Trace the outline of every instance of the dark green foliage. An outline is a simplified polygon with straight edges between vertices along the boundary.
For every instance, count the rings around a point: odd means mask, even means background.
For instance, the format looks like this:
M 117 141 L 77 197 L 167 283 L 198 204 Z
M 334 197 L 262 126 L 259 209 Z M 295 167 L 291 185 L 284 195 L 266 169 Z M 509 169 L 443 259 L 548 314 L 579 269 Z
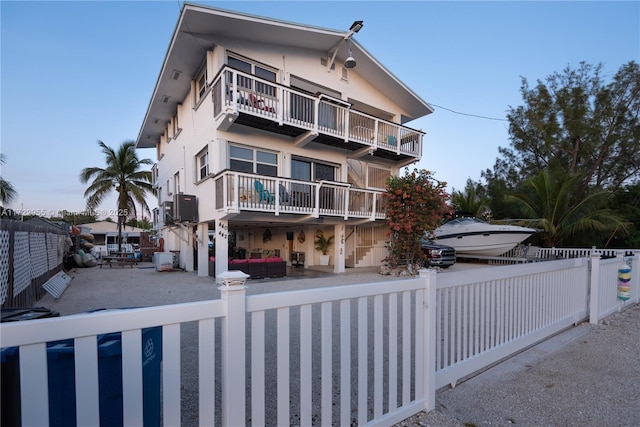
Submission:
M 554 247 L 571 246 L 577 242 L 581 246 L 599 246 L 603 240 L 617 230 L 626 231 L 626 225 L 622 217 L 605 206 L 609 196 L 609 192 L 599 189 L 592 189 L 580 200 L 576 202 L 572 196 L 582 181 L 577 177 L 567 179 L 555 177 L 543 170 L 540 174 L 526 181 L 522 187 L 522 191 L 509 197 L 515 201 L 524 218 L 530 218 L 524 222 L 527 226 L 541 230 L 537 236 L 545 247 Z
M 490 200 L 490 208 L 494 218 L 517 218 L 522 215 L 529 215 L 535 221 L 545 221 L 547 225 L 544 240 L 546 244 L 585 245 L 591 243 L 599 246 L 624 239 L 622 223 L 633 223 L 632 212 L 621 211 L 611 195 L 629 186 L 637 185 L 640 178 L 640 67 L 633 60 L 620 68 L 617 73 L 608 79 L 603 73 L 603 64 L 591 65 L 582 62 L 576 70 L 568 67 L 541 80 L 532 88 L 524 77 L 520 88 L 524 104 L 508 111 L 510 148 L 500 147 L 500 155 L 492 169 L 481 173 L 486 182 L 485 190 Z M 577 215 L 589 213 L 583 220 L 572 224 L 565 223 L 559 231 L 561 212 L 548 210 L 552 205 L 566 213 Z M 526 195 L 544 188 L 551 191 L 546 196 L 546 206 L 535 203 L 543 203 L 542 197 L 523 200 Z M 613 229 L 601 222 L 615 218 Z M 506 197 L 516 193 L 518 197 Z M 554 201 L 552 197 L 562 198 Z
M 624 233 L 619 229 L 605 242 L 608 246 L 616 248 L 640 248 L 640 183 L 627 186 L 616 191 L 612 199 L 612 208 L 625 217 L 628 222 L 628 232 Z
M 0 203 L 9 203 L 17 198 L 18 194 L 14 187 L 10 182 L 5 180 L 0 176 Z M 5 158 L 4 154 L 0 153 L 0 164 L 5 163 Z

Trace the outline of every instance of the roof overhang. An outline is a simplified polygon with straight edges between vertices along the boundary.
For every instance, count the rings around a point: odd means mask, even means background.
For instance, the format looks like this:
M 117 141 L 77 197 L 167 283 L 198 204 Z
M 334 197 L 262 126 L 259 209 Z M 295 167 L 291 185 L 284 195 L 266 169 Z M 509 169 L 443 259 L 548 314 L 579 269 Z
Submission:
M 212 50 L 219 40 L 237 39 L 263 44 L 270 44 L 312 50 L 325 54 L 332 52 L 338 46 L 334 62 L 341 63 L 349 56 L 349 45 L 342 42 L 350 31 L 340 31 L 308 26 L 188 3 L 184 4 L 166 54 L 142 125 L 136 143 L 136 148 L 147 148 L 154 147 L 163 133 L 167 124 L 175 113 L 177 106 L 187 95 L 191 87 L 191 82 L 202 65 L 206 51 Z M 351 48 L 357 60 L 357 73 L 365 77 L 373 87 L 384 87 L 386 95 L 404 109 L 410 121 L 434 112 L 431 107 L 390 72 L 351 37 Z

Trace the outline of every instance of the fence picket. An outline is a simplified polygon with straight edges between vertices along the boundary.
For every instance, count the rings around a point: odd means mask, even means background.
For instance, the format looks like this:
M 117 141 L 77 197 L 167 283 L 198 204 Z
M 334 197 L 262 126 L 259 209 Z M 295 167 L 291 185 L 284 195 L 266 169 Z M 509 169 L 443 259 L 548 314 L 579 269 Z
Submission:
M 174 369 L 164 369 L 162 372 L 163 420 L 165 425 L 179 425 L 181 421 L 181 413 L 180 409 L 181 401 L 181 385 L 180 370 Z M 165 325 L 162 329 L 162 363 L 166 366 L 180 366 L 181 362 L 180 351 L 181 347 L 180 342 L 180 324 Z
M 351 327 L 350 300 L 342 300 L 340 303 L 340 397 L 340 425 L 351 425 Z
M 374 327 L 374 340 L 373 344 L 374 366 L 374 380 L 373 393 L 374 409 L 373 414 L 376 419 L 382 416 L 383 412 L 383 357 L 384 352 L 383 343 L 383 295 L 374 295 L 374 311 L 373 315 Z
M 333 407 L 332 402 L 333 393 L 332 374 L 332 351 L 333 347 L 332 336 L 332 307 L 330 302 L 325 302 L 321 304 L 321 341 L 322 345 L 321 352 L 321 415 L 322 425 L 329 425 L 333 424 L 332 417 L 332 411 Z
M 388 412 L 392 412 L 396 411 L 398 398 L 397 397 L 398 384 L 397 379 L 398 365 L 397 361 L 398 351 L 398 326 L 397 322 L 398 318 L 398 308 L 397 293 L 393 293 L 389 295 L 388 302 L 389 323 L 388 326 L 388 379 L 387 383 L 388 395 Z
M 290 398 L 289 393 L 290 382 L 289 365 L 289 339 L 290 335 L 289 314 L 289 308 L 281 308 L 277 310 L 277 417 L 278 425 L 288 425 L 290 416 L 289 413 Z
M 251 314 L 251 392 L 252 424 L 257 426 L 266 424 L 265 421 L 265 360 L 264 356 L 265 348 L 265 311 L 256 311 Z M 278 334 L 278 339 L 280 338 L 280 334 Z
M 49 425 L 49 416 L 48 405 L 49 399 L 47 381 L 47 356 L 45 343 L 37 343 L 21 346 L 19 351 L 20 359 L 20 390 L 22 406 L 21 411 L 22 426 L 45 426 Z
M 82 378 L 82 381 L 76 381 L 76 407 L 77 425 L 100 425 L 99 402 L 99 382 L 98 359 L 97 336 L 92 336 L 76 338 L 74 344 L 75 352 L 74 356 L 75 368 L 75 378 Z
M 400 310 L 402 317 L 402 405 L 404 406 L 408 405 L 410 401 L 411 367 L 411 354 L 410 350 L 411 340 L 411 302 L 411 293 L 407 291 L 402 293 L 402 304 Z
M 143 377 L 141 359 L 142 361 L 142 334 L 140 328 L 122 332 L 122 363 L 123 397 L 123 413 L 124 425 L 143 425 Z
M 368 334 L 367 297 L 360 297 L 358 300 L 358 385 L 358 424 L 363 425 L 367 423 L 368 419 L 368 375 Z
M 312 328 L 312 308 L 310 304 L 305 304 L 300 307 L 300 425 L 311 425 L 312 415 L 312 396 L 311 392 L 312 388 L 312 342 L 311 338 Z

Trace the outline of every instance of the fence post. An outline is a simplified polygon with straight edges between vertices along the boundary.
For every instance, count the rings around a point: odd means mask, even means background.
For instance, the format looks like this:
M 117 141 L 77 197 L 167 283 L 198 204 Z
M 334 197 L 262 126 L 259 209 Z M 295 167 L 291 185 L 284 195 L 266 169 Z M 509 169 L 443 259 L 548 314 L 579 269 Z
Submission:
M 226 316 L 222 318 L 221 358 L 222 414 L 222 426 L 238 426 L 246 424 L 245 415 L 245 388 L 246 374 L 245 370 L 246 336 L 245 326 L 246 320 L 246 288 L 244 284 L 249 275 L 237 270 L 231 270 L 217 275 L 217 280 L 221 294 L 221 300 L 226 303 Z
M 589 293 L 589 322 L 592 324 L 597 324 L 599 320 L 599 299 L 600 285 L 599 281 L 600 271 L 600 255 L 594 252 L 591 252 L 590 262 L 591 268 L 588 295 Z
M 436 352 L 436 331 L 437 323 L 436 319 L 437 301 L 437 296 L 436 292 L 437 284 L 437 274 L 434 270 L 426 269 L 419 270 L 419 276 L 424 282 L 423 323 L 423 346 L 422 350 L 423 358 L 423 397 L 425 401 L 425 409 L 427 412 L 435 409 L 436 381 L 435 382 L 436 368 L 436 364 L 435 360 Z

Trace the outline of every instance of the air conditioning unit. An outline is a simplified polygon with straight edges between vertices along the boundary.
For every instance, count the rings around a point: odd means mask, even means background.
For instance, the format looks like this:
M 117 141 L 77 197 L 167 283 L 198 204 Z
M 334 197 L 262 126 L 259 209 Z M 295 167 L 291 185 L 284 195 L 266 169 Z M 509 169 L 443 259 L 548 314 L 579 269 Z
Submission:
M 162 213 L 163 217 L 163 221 L 165 225 L 169 225 L 174 223 L 174 202 L 169 201 L 165 201 L 162 205 L 163 205 L 163 211 Z
M 197 197 L 193 195 L 177 194 L 173 198 L 174 212 L 174 221 L 182 223 L 198 223 Z

